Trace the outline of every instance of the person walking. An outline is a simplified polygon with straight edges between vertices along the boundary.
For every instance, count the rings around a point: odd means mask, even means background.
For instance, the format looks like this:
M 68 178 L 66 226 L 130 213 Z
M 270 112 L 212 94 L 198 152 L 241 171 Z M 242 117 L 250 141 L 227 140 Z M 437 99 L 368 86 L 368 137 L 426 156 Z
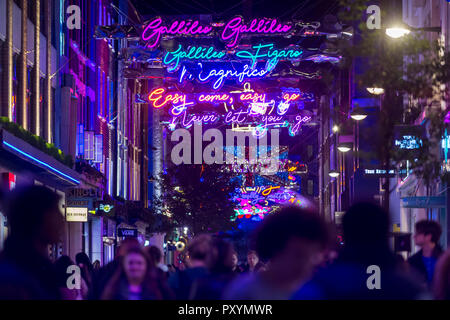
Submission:
M 408 259 L 408 264 L 417 274 L 425 288 L 430 289 L 432 285 L 436 264 L 443 251 L 438 242 L 442 232 L 441 226 L 437 222 L 430 220 L 422 220 L 417 222 L 415 226 L 414 241 L 416 245 L 420 247 L 419 251 Z
M 237 252 L 233 250 L 232 257 L 232 272 L 236 274 L 241 274 L 243 271 L 242 267 L 239 265 L 239 261 Z
M 156 269 L 147 253 L 142 248 L 132 247 L 127 251 L 122 260 L 121 263 L 107 284 L 101 296 L 101 300 L 163 300 L 163 293 L 159 290 Z
M 69 278 L 72 274 L 68 271 L 70 266 L 75 266 L 75 263 L 71 260 L 69 256 L 64 255 L 59 258 L 55 261 L 56 276 L 62 300 L 83 300 L 87 297 L 88 287 L 83 277 L 81 277 L 79 284 L 79 288 L 70 288 L 68 282 Z M 71 280 L 71 284 L 73 284 Z
M 288 207 L 275 214 L 265 218 L 258 228 L 254 236 L 257 254 L 268 262 L 266 269 L 261 271 L 244 274 L 235 279 L 225 291 L 223 298 L 227 300 L 284 300 L 289 299 L 296 289 L 304 282 L 309 279 L 310 275 L 316 266 L 320 263 L 323 250 L 328 246 L 329 238 L 328 228 L 318 213 L 309 211 L 296 207 Z
M 175 293 L 177 300 L 187 300 L 191 295 L 192 286 L 195 281 L 206 276 L 208 274 L 207 263 L 207 259 L 211 249 L 211 244 L 212 238 L 208 235 L 199 235 L 192 239 L 188 245 L 187 252 L 188 250 L 187 268 L 183 270 L 179 270 L 170 276 L 169 281 L 169 285 Z
M 88 294 L 88 300 L 99 300 L 104 289 L 108 282 L 120 266 L 125 255 L 131 248 L 140 248 L 140 244 L 136 238 L 130 238 L 126 238 L 121 242 L 116 250 L 116 254 L 113 261 L 109 262 L 109 263 L 98 270 L 93 279 L 93 282 Z
M 261 261 L 260 260 L 258 255 L 256 251 L 254 250 L 249 250 L 247 254 L 247 267 L 245 270 L 245 272 L 257 272 L 263 269 L 264 269 L 264 263 Z
M 56 270 L 49 258 L 48 246 L 59 242 L 64 225 L 63 216 L 59 208 L 60 198 L 56 193 L 46 187 L 33 185 L 25 187 L 18 187 L 9 195 L 5 210 L 9 224 L 10 233 L 5 242 L 4 250 L 0 255 L 0 299 L 28 300 L 57 300 L 61 299 L 59 287 L 55 276 Z
M 450 300 L 450 249 L 443 253 L 440 257 L 436 265 L 435 273 L 433 281 L 433 295 L 435 299 L 440 300 Z
M 192 300 L 219 300 L 222 296 L 224 290 L 232 280 L 236 277 L 236 273 L 233 270 L 233 256 L 236 254 L 231 243 L 219 238 L 216 238 L 212 240 L 210 252 L 207 259 L 207 265 L 209 273 L 204 277 L 197 279 L 193 284 L 189 299 Z
M 427 298 L 423 293 L 419 284 L 401 268 L 395 255 L 390 249 L 388 240 L 390 219 L 388 213 L 379 206 L 370 202 L 359 202 L 350 207 L 343 217 L 343 226 L 344 246 L 333 263 L 317 272 L 312 279 L 299 288 L 291 298 L 295 300 L 370 300 L 374 299 L 393 300 L 397 299 L 407 300 Z
M 94 269 L 92 264 L 87 254 L 83 252 L 78 252 L 75 257 L 76 263 L 80 268 L 82 277 L 89 288 L 91 288 L 94 274 Z

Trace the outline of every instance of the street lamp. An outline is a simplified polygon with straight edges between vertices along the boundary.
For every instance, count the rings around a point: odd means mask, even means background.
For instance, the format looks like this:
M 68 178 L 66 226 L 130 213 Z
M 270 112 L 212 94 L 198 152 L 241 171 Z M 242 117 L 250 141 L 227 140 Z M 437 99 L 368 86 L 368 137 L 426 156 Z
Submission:
M 351 150 L 352 150 L 352 145 L 349 143 L 340 143 L 337 147 L 337 148 L 340 152 L 345 153 Z
M 396 39 L 404 36 L 410 33 L 411 31 L 405 28 L 401 27 L 393 27 L 389 28 L 386 28 L 386 34 L 390 37 Z
M 354 109 L 353 109 L 351 113 L 350 112 L 350 117 L 355 120 L 358 121 L 360 121 L 366 118 L 367 116 L 367 114 L 362 108 L 358 107 Z
M 369 93 L 376 95 L 380 95 L 384 93 L 384 89 L 383 88 L 375 87 L 369 87 L 367 88 L 366 88 Z
M 411 32 L 423 31 L 432 32 L 436 32 L 440 33 L 441 32 L 441 28 L 440 26 L 436 27 L 423 27 L 415 28 L 403 23 L 402 25 L 397 25 L 392 27 L 386 28 L 386 34 L 390 37 L 395 39 L 400 38 L 410 33 Z
M 335 178 L 339 176 L 340 174 L 339 172 L 335 170 L 331 170 L 329 173 L 329 176 L 333 178 Z

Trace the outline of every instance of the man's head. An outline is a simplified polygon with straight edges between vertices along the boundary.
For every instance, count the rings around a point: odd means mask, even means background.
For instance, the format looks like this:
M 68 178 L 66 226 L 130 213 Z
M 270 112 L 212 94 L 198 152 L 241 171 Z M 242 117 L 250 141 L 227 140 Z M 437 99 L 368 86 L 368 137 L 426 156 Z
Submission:
M 158 265 L 161 261 L 162 257 L 162 253 L 160 249 L 156 246 L 150 246 L 146 247 L 147 252 L 151 259 L 154 261 L 155 265 Z
M 64 223 L 64 219 L 59 207 L 60 197 L 54 192 L 46 187 L 32 185 L 34 186 L 18 187 L 12 191 L 6 209 L 6 213 L 10 227 L 11 236 L 13 236 L 24 241 L 37 241 L 43 244 L 58 243 L 61 239 Z
M 415 228 L 414 241 L 417 246 L 422 247 L 426 245 L 433 244 L 437 244 L 441 235 L 442 231 L 441 226 L 437 222 L 430 220 L 422 220 L 416 223 Z
M 344 238 L 346 246 L 383 246 L 387 244 L 389 228 L 389 214 L 378 205 L 368 202 L 361 202 L 353 205 L 345 214 L 343 218 L 343 226 Z
M 232 257 L 232 264 L 233 268 L 237 267 L 239 262 L 238 256 L 236 252 L 234 251 L 233 250 Z
M 253 250 L 250 250 L 247 254 L 247 261 L 250 267 L 254 267 L 258 264 L 259 260 L 259 258 L 257 252 Z
M 189 242 L 187 250 L 189 257 L 189 261 L 192 265 L 192 263 L 201 263 L 205 264 L 209 254 L 212 248 L 211 243 L 212 240 L 210 236 L 204 234 L 195 237 Z
M 256 250 L 261 258 L 269 261 L 270 267 L 283 275 L 286 279 L 290 279 L 294 282 L 308 276 L 320 261 L 321 252 L 329 243 L 329 231 L 326 224 L 316 212 L 309 212 L 297 207 L 288 207 L 283 209 L 279 212 L 266 218 L 262 223 L 256 233 Z

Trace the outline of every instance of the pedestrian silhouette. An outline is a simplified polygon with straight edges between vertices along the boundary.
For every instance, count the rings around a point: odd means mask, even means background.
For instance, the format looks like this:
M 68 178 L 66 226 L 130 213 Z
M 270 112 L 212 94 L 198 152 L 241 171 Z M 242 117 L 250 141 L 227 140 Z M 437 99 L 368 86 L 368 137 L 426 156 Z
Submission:
M 5 207 L 10 233 L 5 242 L 4 250 L 1 254 L 0 261 L 0 299 L 61 299 L 55 275 L 55 269 L 49 258 L 48 245 L 58 243 L 61 238 L 60 232 L 63 228 L 63 216 L 59 208 L 60 197 L 48 188 L 41 186 L 29 186 L 25 187 L 18 187 L 9 194 Z
M 163 295 L 158 286 L 156 268 L 147 253 L 141 247 L 131 247 L 125 254 L 120 264 L 106 285 L 104 291 L 101 296 L 101 300 L 159 300 L 163 299 Z
M 207 263 L 208 256 L 211 250 L 211 237 L 207 235 L 200 235 L 193 238 L 188 245 L 188 255 L 187 268 L 183 270 L 179 270 L 170 276 L 169 280 L 169 284 L 176 296 L 176 300 L 187 300 L 191 295 L 192 286 L 195 281 L 206 276 L 208 274 Z
M 442 232 L 441 226 L 435 221 L 427 220 L 423 220 L 416 223 L 415 228 L 414 240 L 415 244 L 421 248 L 418 252 L 409 258 L 408 262 L 411 267 L 418 275 L 425 289 L 431 289 L 436 264 L 443 251 L 438 242 Z
M 374 299 L 418 299 L 423 297 L 418 283 L 404 273 L 404 269 L 399 266 L 398 259 L 390 249 L 388 241 L 390 220 L 387 212 L 377 205 L 369 202 L 360 202 L 352 206 L 346 213 L 343 218 L 344 248 L 340 251 L 337 259 L 329 266 L 317 272 L 311 281 L 307 282 L 294 294 L 293 299 L 330 299 L 334 300 L 345 299 L 357 300 Z M 380 286 L 376 285 L 379 279 Z
M 262 271 L 246 274 L 239 277 L 225 290 L 224 299 L 253 300 L 278 300 L 289 299 L 292 294 L 303 282 L 307 280 L 314 269 L 321 261 L 322 252 L 328 246 L 329 235 L 327 226 L 318 213 L 295 207 L 286 207 L 279 212 L 265 218 L 256 231 L 254 238 L 256 250 L 261 259 L 268 261 L 266 268 Z

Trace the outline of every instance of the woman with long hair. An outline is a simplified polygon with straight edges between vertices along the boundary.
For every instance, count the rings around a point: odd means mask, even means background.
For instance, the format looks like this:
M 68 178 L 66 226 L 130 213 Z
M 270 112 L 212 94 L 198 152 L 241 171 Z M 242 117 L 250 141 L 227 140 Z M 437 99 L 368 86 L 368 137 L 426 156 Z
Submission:
M 164 284 L 159 277 L 155 266 L 153 262 L 144 250 L 141 248 L 132 247 L 127 251 L 115 273 L 107 284 L 101 296 L 101 300 L 158 300 L 170 298 L 170 292 L 167 292 Z
M 88 286 L 90 289 L 92 286 L 92 279 L 94 271 L 94 269 L 90 259 L 87 254 L 83 252 L 80 252 L 75 255 L 76 264 L 80 267 L 81 271 L 81 275 Z
M 80 283 L 80 289 L 74 288 L 73 289 L 68 287 L 68 280 L 71 275 L 68 271 L 69 267 L 75 265 L 68 255 L 62 255 L 55 263 L 56 277 L 62 300 L 81 300 L 85 299 L 87 295 L 88 289 L 87 284 L 81 276 Z

